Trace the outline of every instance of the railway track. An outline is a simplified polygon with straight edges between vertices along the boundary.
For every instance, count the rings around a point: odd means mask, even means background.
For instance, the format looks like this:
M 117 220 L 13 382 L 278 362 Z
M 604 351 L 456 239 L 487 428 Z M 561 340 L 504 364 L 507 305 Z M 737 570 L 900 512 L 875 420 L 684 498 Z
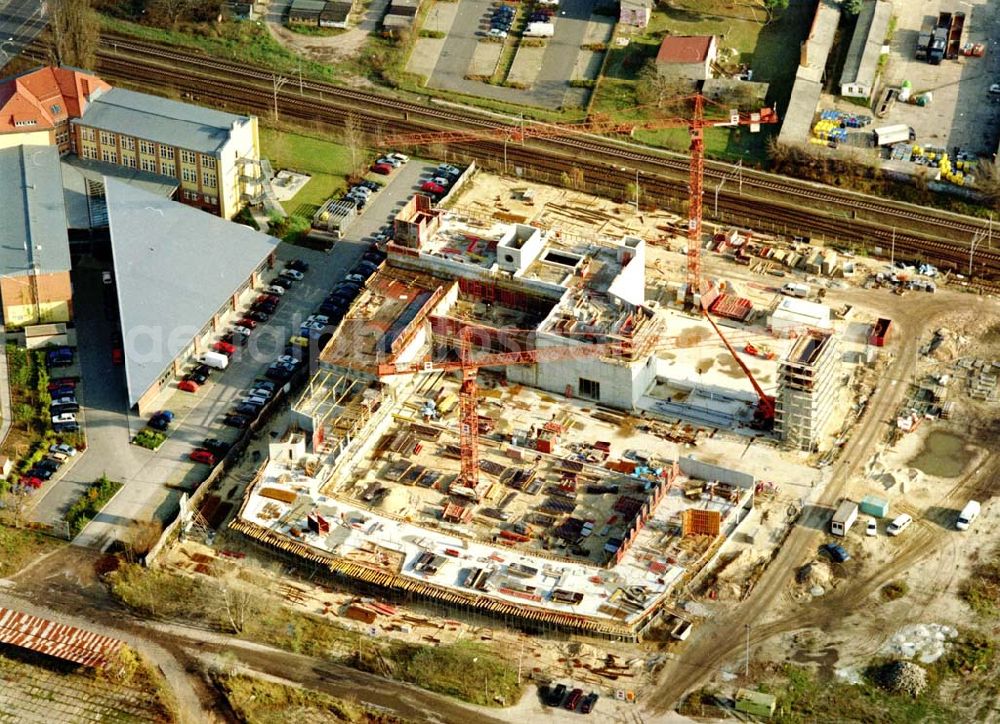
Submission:
M 820 184 L 795 180 L 744 168 L 741 173 L 744 186 L 828 205 L 848 208 L 852 213 L 863 212 L 890 218 L 903 228 L 906 221 L 970 235 L 987 229 L 984 221 L 943 211 L 928 212 L 917 206 L 898 202 L 887 202 L 862 194 L 845 190 L 834 190 Z M 494 129 L 513 128 L 511 119 L 498 120 L 494 113 L 491 118 L 473 111 L 461 112 L 436 105 L 411 102 L 375 93 L 304 79 L 296 87 L 327 100 L 356 105 L 368 115 L 374 109 L 389 110 L 415 123 L 418 130 L 449 128 Z M 276 74 L 237 63 L 127 38 L 123 36 L 105 35 L 102 39 L 103 47 L 114 53 L 127 53 L 131 56 L 150 58 L 169 63 L 176 69 L 178 64 L 210 74 L 223 74 L 273 86 Z M 686 179 L 688 167 L 687 157 L 679 154 L 645 151 L 634 145 L 622 146 L 607 138 L 597 136 L 548 138 L 545 145 L 555 145 L 644 167 L 651 171 L 670 172 Z M 733 178 L 738 169 L 730 164 L 708 161 L 705 170 L 706 181 Z M 109 53 L 105 49 L 102 59 Z
M 341 127 L 349 114 L 363 119 L 376 140 L 390 133 L 426 131 L 428 127 L 495 129 L 510 127 L 506 121 L 387 97 L 374 93 L 311 81 L 277 87 L 273 73 L 226 61 L 114 36 L 105 36 L 99 58 L 99 72 L 110 78 L 175 90 L 184 97 L 223 105 L 227 109 L 267 116 L 277 107 L 280 117 Z M 853 192 L 830 192 L 819 185 L 744 170 L 739 194 L 724 188 L 718 196 L 718 211 L 751 226 L 826 238 L 866 248 L 889 245 L 893 237 L 899 257 L 924 258 L 964 272 L 969 268 L 969 244 L 941 239 L 943 230 L 973 233 L 984 228 L 979 220 L 950 214 L 930 214 L 906 205 L 887 204 Z M 639 168 L 641 186 L 647 198 L 680 200 L 687 197 L 687 158 L 670 154 L 653 155 L 598 137 L 547 138 L 543 144 L 522 144 L 483 140 L 449 144 L 448 151 L 459 158 L 492 159 L 496 168 L 499 159 L 557 183 L 568 166 L 580 167 L 587 183 L 619 196 L 627 184 L 634 182 Z M 992 289 L 1000 274 L 1000 253 L 977 249 L 973 256 L 973 273 Z M 712 162 L 706 165 L 706 178 L 733 178 L 735 167 Z M 900 233 L 892 224 L 904 229 L 906 219 L 922 233 Z M 877 223 L 860 217 L 859 209 L 878 217 Z M 803 200 L 824 206 L 822 210 L 810 209 Z M 760 197 L 753 192 L 763 190 L 769 194 Z

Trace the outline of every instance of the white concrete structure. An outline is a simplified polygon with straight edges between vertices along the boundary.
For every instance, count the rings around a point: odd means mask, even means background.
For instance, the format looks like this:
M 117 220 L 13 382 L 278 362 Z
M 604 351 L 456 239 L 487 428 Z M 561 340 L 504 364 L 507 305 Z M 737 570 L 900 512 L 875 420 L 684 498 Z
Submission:
M 779 366 L 779 391 L 776 398 L 775 429 L 783 441 L 794 447 L 806 451 L 812 451 L 816 448 L 831 419 L 838 390 L 839 364 L 839 351 L 836 337 L 832 333 L 812 332 L 800 338 Z
M 775 335 L 782 336 L 793 335 L 811 329 L 831 330 L 833 326 L 830 308 L 825 305 L 791 297 L 782 299 L 769 318 L 769 325 Z

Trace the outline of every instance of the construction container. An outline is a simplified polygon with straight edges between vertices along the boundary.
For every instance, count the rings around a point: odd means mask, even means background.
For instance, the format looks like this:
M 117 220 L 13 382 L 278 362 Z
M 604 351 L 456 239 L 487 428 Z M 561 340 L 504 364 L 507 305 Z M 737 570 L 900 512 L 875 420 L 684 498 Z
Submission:
M 891 320 L 886 318 L 879 318 L 876 322 L 869 337 L 869 344 L 878 347 L 883 347 L 888 340 L 889 334 L 891 327 Z
M 735 710 L 756 716 L 765 717 L 769 717 L 773 715 L 776 707 L 776 698 L 774 695 L 743 689 L 739 689 L 736 694 L 735 699 Z
M 865 495 L 860 502 L 860 511 L 865 514 L 879 518 L 884 518 L 888 516 L 889 508 L 889 501 L 873 495 Z
M 858 505 L 854 502 L 850 500 L 844 500 L 835 512 L 831 521 L 831 533 L 841 537 L 846 536 L 850 528 L 856 520 L 858 516 Z

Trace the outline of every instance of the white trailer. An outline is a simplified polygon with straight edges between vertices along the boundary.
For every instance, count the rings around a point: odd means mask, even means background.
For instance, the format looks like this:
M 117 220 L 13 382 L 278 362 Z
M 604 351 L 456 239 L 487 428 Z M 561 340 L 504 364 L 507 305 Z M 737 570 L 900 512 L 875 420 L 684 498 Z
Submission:
M 550 22 L 533 22 L 528 24 L 527 28 L 523 33 L 523 37 L 536 38 L 551 38 L 554 34 L 554 24 Z
M 850 528 L 857 519 L 859 509 L 857 503 L 850 500 L 844 500 L 836 510 L 831 521 L 831 534 L 843 537 L 846 535 Z
M 881 146 L 910 141 L 915 140 L 916 136 L 915 131 L 910 127 L 904 124 L 897 124 L 878 128 L 873 130 L 874 141 L 876 146 Z

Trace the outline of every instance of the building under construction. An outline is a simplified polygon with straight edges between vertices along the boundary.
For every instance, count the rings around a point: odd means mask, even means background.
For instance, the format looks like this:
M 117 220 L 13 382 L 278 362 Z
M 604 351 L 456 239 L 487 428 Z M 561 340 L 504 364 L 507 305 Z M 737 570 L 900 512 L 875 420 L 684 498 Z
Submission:
M 293 438 L 274 445 L 232 526 L 254 539 L 310 561 L 343 579 L 376 588 L 395 600 L 431 599 L 533 630 L 563 630 L 621 639 L 638 639 L 679 582 L 686 581 L 712 559 L 752 509 L 755 481 L 750 475 L 688 459 L 667 459 L 650 452 L 614 448 L 609 440 L 581 440 L 574 432 L 579 416 L 611 407 L 654 417 L 695 419 L 709 428 L 752 426 L 763 392 L 735 366 L 714 322 L 645 305 L 645 240 L 571 238 L 551 230 L 447 213 L 417 195 L 398 215 L 386 266 L 372 277 L 319 357 L 318 368 L 292 410 Z M 779 361 L 753 360 L 758 377 L 776 380 Z M 767 339 L 781 352 L 803 348 L 807 339 Z M 833 353 L 830 345 L 794 357 L 806 363 Z M 725 333 L 741 344 L 756 342 L 738 325 Z M 745 310 L 732 299 L 716 308 Z
M 813 330 L 798 338 L 779 366 L 780 391 L 775 405 L 775 431 L 788 445 L 804 451 L 814 451 L 833 413 L 838 392 L 839 358 L 837 339 L 832 332 Z

